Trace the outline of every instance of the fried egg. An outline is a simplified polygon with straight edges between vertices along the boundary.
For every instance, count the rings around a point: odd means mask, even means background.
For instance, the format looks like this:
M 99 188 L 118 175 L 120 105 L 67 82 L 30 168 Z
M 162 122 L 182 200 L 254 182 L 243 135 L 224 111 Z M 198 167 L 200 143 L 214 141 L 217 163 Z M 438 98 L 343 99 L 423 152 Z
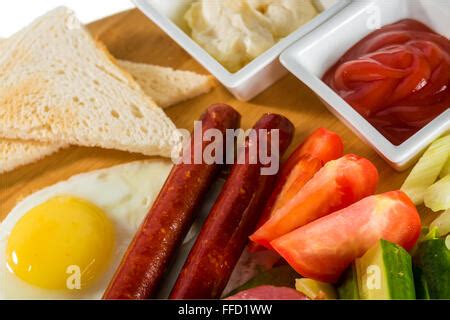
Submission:
M 171 169 L 172 163 L 167 160 L 154 159 L 146 161 L 140 161 L 77 175 L 32 194 L 17 204 L 0 225 L 0 299 L 97 299 L 101 298 L 133 237 L 157 196 Z

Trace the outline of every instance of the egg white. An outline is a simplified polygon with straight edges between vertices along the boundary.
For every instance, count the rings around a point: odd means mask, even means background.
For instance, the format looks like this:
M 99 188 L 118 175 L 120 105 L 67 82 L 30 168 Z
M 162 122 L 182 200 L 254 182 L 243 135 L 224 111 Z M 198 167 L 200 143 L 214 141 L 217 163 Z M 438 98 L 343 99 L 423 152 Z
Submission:
M 27 197 L 15 206 L 0 226 L 0 299 L 100 299 L 121 260 L 128 246 L 158 194 L 170 171 L 172 164 L 169 160 L 154 159 L 145 161 L 139 161 L 104 169 L 76 175 L 67 180 L 45 188 Z M 28 284 L 6 269 L 6 247 L 9 235 L 19 219 L 34 207 L 58 195 L 74 196 L 89 201 L 102 209 L 115 226 L 115 245 L 109 264 L 106 269 L 92 285 L 85 289 L 79 290 L 66 290 L 62 291 L 44 289 Z

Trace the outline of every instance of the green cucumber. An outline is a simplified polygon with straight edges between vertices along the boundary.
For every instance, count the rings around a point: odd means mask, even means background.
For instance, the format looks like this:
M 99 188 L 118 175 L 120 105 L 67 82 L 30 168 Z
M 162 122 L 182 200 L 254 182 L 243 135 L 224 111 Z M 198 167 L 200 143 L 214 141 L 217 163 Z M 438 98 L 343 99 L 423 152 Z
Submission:
M 450 299 L 450 250 L 446 245 L 444 237 L 425 241 L 419 244 L 415 257 L 415 262 L 417 270 L 416 278 L 423 283 L 427 289 L 429 298 L 434 299 Z
M 361 299 L 374 300 L 416 299 L 412 266 L 412 260 L 408 252 L 401 247 L 397 245 L 381 239 L 377 244 L 370 249 L 360 258 L 355 261 L 358 283 L 359 294 Z
M 357 276 L 356 272 L 356 268 L 353 263 L 344 273 L 339 282 L 337 288 L 339 299 L 350 300 L 360 300 L 359 294 Z
M 430 295 L 427 283 L 424 278 L 422 269 L 418 267 L 418 266 L 414 264 L 413 266 L 413 270 L 415 287 L 416 295 L 416 299 L 426 300 L 430 300 Z

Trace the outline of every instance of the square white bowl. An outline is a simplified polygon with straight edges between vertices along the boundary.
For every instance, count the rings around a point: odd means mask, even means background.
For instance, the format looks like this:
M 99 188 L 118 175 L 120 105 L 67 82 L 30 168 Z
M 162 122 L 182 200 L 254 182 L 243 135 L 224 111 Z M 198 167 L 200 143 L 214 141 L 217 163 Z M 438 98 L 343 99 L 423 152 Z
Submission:
M 314 29 L 337 13 L 349 4 L 350 0 L 315 0 L 325 9 L 319 15 L 312 20 L 295 31 L 235 73 L 231 73 L 188 35 L 181 26 L 185 25 L 183 18 L 184 14 L 188 9 L 193 0 L 133 0 L 136 6 L 214 76 L 239 100 L 248 101 L 263 91 L 274 83 L 287 73 L 287 69 L 283 68 L 278 59 L 281 52 L 303 36 Z
M 395 169 L 400 171 L 407 169 L 428 145 L 437 138 L 450 130 L 450 108 L 406 141 L 397 146 L 393 144 L 327 85 L 321 79 L 324 73 L 349 49 L 360 40 L 377 28 L 406 18 L 410 18 L 420 21 L 446 37 L 450 37 L 450 0 L 358 0 L 353 2 L 332 18 L 298 41 L 285 51 L 280 58 L 282 64 L 292 73 L 314 91 L 335 115 L 349 127 L 363 140 L 369 144 Z

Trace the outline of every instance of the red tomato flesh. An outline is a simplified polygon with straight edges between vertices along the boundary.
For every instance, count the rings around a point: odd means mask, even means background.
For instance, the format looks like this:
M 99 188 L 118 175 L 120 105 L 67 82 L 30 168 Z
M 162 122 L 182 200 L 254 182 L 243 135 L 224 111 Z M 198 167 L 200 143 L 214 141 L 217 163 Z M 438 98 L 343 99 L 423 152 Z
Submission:
M 324 128 L 319 128 L 306 138 L 306 140 L 294 151 L 283 165 L 281 169 L 280 176 L 286 176 L 291 172 L 293 168 L 304 155 L 308 155 L 321 160 L 323 164 L 339 158 L 343 156 L 344 148 L 342 140 L 338 134 Z
M 274 249 L 298 272 L 303 276 L 321 281 L 333 283 L 337 281 L 342 273 L 356 258 L 360 257 L 379 240 L 383 239 L 397 244 L 409 250 L 413 247 L 419 236 L 421 229 L 420 217 L 412 201 L 402 191 L 393 191 L 384 194 L 368 197 L 346 208 L 331 214 L 293 231 L 271 242 Z
M 319 128 L 306 138 L 303 144 L 297 147 L 296 149 L 282 166 L 276 185 L 268 201 L 257 225 L 257 229 L 263 225 L 270 217 L 275 210 L 283 205 L 299 191 L 320 169 L 325 163 L 339 158 L 343 156 L 344 146 L 340 137 L 335 133 L 324 128 Z M 255 252 L 263 247 L 253 242 L 249 246 L 250 252 Z
M 299 159 L 299 160 L 290 173 L 287 178 L 285 183 L 282 188 L 274 204 L 272 212 L 274 212 L 282 207 L 292 199 L 303 187 L 308 181 L 312 179 L 315 174 L 322 168 L 322 161 L 309 155 L 306 155 Z
M 314 158 L 308 155 L 304 155 L 293 168 L 287 178 L 282 180 L 284 183 L 277 184 L 269 200 L 257 225 L 257 229 L 264 225 L 270 218 L 273 212 L 280 208 L 299 192 L 308 181 L 312 179 L 315 174 L 322 168 L 322 161 L 316 158 Z M 264 247 L 252 241 L 247 249 L 251 252 L 255 252 L 265 248 Z
M 306 183 L 300 191 L 284 205 L 276 210 L 267 222 L 258 229 L 250 238 L 253 241 L 268 248 L 272 248 L 269 242 L 293 230 L 319 218 L 346 207 L 351 204 L 367 196 L 374 194 L 378 181 L 378 172 L 376 168 L 369 160 L 350 154 L 333 161 L 328 162 L 313 178 Z

